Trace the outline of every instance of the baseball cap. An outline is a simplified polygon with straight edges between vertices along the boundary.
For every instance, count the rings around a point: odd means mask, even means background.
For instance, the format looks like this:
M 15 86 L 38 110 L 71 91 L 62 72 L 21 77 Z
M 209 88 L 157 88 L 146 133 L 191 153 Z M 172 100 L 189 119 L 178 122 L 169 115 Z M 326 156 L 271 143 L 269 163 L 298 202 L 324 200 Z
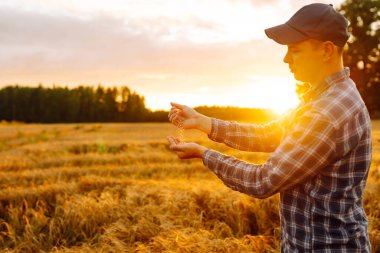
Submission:
M 303 7 L 294 14 L 286 23 L 266 29 L 265 32 L 268 37 L 280 44 L 287 45 L 299 42 L 308 39 L 314 39 L 322 41 L 330 41 L 338 46 L 343 47 L 349 38 L 348 25 L 348 20 L 341 14 L 335 10 L 331 4 L 313 3 Z

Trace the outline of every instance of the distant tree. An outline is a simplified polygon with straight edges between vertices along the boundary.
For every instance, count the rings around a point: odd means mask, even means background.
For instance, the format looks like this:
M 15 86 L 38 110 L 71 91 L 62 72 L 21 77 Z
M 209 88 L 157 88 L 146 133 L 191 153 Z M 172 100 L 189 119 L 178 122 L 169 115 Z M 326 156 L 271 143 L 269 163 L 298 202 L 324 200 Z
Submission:
M 380 0 L 347 0 L 340 6 L 339 10 L 350 22 L 349 28 L 351 35 L 348 45 L 347 51 L 344 55 L 345 65 L 349 66 L 351 71 L 351 76 L 356 83 L 361 94 L 372 116 L 376 117 L 380 117 Z
M 144 97 L 139 95 L 135 92 L 132 92 L 128 94 L 128 96 L 127 100 L 125 104 L 125 109 L 124 113 L 125 117 L 125 121 L 130 122 L 140 121 L 144 121 L 148 113 L 148 111 L 145 106 L 145 99 Z
M 124 86 L 120 88 L 119 95 L 119 109 L 118 107 L 119 113 L 119 121 L 126 121 L 127 117 L 126 112 L 128 98 L 131 92 L 131 91 L 128 87 Z
M 98 122 L 106 121 L 104 120 L 104 116 L 106 113 L 105 95 L 105 91 L 101 84 L 99 84 L 95 92 L 95 96 L 94 107 L 94 116 L 93 121 Z
M 11 96 L 12 88 L 10 87 L 6 87 L 0 90 L 0 118 L 1 120 L 12 121 L 11 104 Z
M 104 98 L 106 109 L 106 115 L 104 115 L 106 121 L 117 121 L 118 115 L 118 104 L 117 100 L 118 92 L 117 88 L 113 87 L 115 88 L 107 88 L 106 92 L 105 93 Z

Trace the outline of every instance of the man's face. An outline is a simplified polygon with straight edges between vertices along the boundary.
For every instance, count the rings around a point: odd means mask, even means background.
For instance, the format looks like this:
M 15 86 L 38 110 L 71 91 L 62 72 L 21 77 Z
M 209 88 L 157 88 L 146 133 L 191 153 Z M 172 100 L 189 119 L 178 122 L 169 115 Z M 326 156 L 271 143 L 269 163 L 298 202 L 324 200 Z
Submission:
M 306 40 L 301 42 L 288 45 L 288 49 L 286 54 L 284 58 L 284 62 L 288 64 L 291 72 L 293 73 L 296 80 L 304 82 L 313 83 L 318 76 L 318 72 L 323 64 L 323 49 L 314 42 L 310 40 Z

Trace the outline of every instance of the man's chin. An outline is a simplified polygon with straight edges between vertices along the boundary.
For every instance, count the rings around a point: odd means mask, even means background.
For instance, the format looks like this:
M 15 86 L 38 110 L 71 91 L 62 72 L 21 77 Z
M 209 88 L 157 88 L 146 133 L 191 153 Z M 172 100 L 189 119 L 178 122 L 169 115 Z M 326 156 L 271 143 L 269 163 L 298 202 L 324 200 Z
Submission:
M 306 82 L 305 79 L 306 78 L 302 78 L 304 77 L 298 75 L 295 73 L 293 73 L 293 75 L 295 79 L 296 80 L 302 82 Z

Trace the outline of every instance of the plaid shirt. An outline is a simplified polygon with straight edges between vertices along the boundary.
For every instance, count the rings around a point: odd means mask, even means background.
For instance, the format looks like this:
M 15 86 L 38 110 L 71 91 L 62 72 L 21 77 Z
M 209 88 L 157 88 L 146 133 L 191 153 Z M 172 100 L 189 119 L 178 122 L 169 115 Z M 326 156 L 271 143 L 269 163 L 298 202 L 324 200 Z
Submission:
M 371 159 L 371 128 L 369 114 L 354 83 L 349 77 L 349 68 L 345 69 L 330 76 L 318 85 L 313 87 L 305 94 L 301 103 L 293 112 L 276 121 L 263 125 L 237 123 L 212 119 L 212 129 L 209 138 L 217 142 L 222 142 L 231 147 L 241 150 L 249 151 L 272 152 L 266 163 L 258 165 L 245 162 L 210 149 L 205 152 L 203 158 L 204 165 L 216 174 L 228 187 L 258 198 L 265 198 L 280 192 L 281 242 L 281 252 L 370 252 L 370 245 L 367 228 L 368 222 L 362 204 L 362 196 L 369 170 Z

